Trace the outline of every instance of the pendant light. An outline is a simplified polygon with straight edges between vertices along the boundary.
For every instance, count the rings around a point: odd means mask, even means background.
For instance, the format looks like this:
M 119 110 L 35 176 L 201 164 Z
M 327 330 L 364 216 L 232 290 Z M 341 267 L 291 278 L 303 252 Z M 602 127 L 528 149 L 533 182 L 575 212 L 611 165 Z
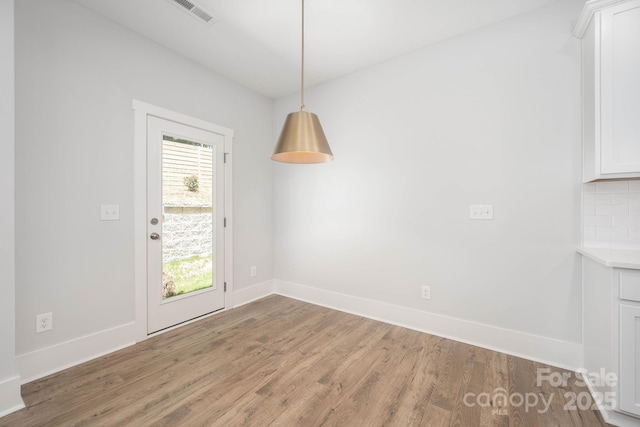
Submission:
M 301 78 L 301 102 L 300 111 L 288 114 L 277 142 L 271 159 L 278 162 L 305 164 L 329 162 L 334 158 L 318 118 L 316 114 L 305 111 L 304 98 L 304 0 L 302 0 L 302 33 Z

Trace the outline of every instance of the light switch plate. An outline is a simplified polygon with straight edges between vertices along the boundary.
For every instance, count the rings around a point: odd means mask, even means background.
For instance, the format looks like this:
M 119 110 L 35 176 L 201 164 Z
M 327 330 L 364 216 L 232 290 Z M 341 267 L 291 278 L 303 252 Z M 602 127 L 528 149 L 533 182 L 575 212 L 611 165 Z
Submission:
M 470 205 L 470 209 L 469 216 L 470 219 L 479 220 L 493 220 L 493 205 Z
M 119 205 L 101 205 L 101 221 L 118 221 L 119 219 Z

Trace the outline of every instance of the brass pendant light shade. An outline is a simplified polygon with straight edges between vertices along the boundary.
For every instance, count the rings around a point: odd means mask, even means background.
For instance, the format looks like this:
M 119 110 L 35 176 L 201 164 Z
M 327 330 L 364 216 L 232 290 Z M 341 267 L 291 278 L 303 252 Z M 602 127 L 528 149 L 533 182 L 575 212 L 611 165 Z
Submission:
M 301 77 L 301 107 L 300 111 L 288 114 L 271 159 L 280 162 L 306 164 L 329 162 L 334 158 L 317 115 L 304 110 L 304 0 L 302 0 L 302 32 Z
M 306 111 L 298 111 L 287 115 L 285 122 L 271 159 L 280 162 L 305 164 L 329 162 L 334 158 L 320 123 L 317 115 Z

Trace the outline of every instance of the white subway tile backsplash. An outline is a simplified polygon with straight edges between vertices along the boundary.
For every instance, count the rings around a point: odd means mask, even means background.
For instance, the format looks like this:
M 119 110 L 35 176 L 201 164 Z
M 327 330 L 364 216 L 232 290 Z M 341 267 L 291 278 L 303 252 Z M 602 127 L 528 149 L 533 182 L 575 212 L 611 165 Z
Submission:
M 595 238 L 596 236 L 596 227 L 590 226 L 585 226 L 583 232 L 583 237 L 586 239 L 591 238 Z
M 612 248 L 612 239 L 610 238 L 603 238 L 593 237 L 595 238 L 584 239 L 584 243 L 583 243 L 585 247 L 598 248 L 605 248 L 609 249 Z
M 586 193 L 595 193 L 596 191 L 596 183 L 594 182 L 589 182 L 591 183 L 587 183 L 583 184 L 583 192 Z
M 601 216 L 626 215 L 628 215 L 629 209 L 628 205 L 596 205 L 596 215 Z
M 585 204 L 594 204 L 598 205 L 603 204 L 612 204 L 612 194 L 605 194 L 589 193 L 585 193 L 583 199 Z
M 625 239 L 625 240 L 629 238 L 629 227 L 596 227 L 596 237 L 601 238 L 605 238 L 609 237 L 613 239 Z
M 601 182 L 596 182 L 596 193 L 629 193 L 629 185 L 628 181 L 603 181 Z
M 583 243 L 586 247 L 620 249 L 640 250 L 640 179 L 630 180 L 602 181 L 583 184 Z
M 615 226 L 627 226 L 625 227 L 634 226 L 640 226 L 640 215 L 630 215 L 626 216 L 612 216 L 612 225 Z
M 595 227 L 600 226 L 612 226 L 612 217 L 610 216 L 585 216 L 583 220 L 584 226 L 591 226 Z
M 615 249 L 630 250 L 640 250 L 640 240 L 619 240 L 615 242 Z
M 640 193 L 634 194 L 626 193 L 628 194 L 615 194 L 611 195 L 612 199 L 612 204 L 640 204 Z

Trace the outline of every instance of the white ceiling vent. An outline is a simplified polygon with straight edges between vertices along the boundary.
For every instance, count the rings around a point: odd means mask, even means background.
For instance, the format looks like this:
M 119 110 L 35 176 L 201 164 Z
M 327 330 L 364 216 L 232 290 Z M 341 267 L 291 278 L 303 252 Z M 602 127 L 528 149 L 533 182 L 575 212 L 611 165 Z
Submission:
M 175 5 L 184 11 L 197 18 L 202 22 L 206 24 L 211 24 L 216 23 L 217 19 L 203 9 L 198 5 L 188 0 L 167 0 L 171 3 Z

